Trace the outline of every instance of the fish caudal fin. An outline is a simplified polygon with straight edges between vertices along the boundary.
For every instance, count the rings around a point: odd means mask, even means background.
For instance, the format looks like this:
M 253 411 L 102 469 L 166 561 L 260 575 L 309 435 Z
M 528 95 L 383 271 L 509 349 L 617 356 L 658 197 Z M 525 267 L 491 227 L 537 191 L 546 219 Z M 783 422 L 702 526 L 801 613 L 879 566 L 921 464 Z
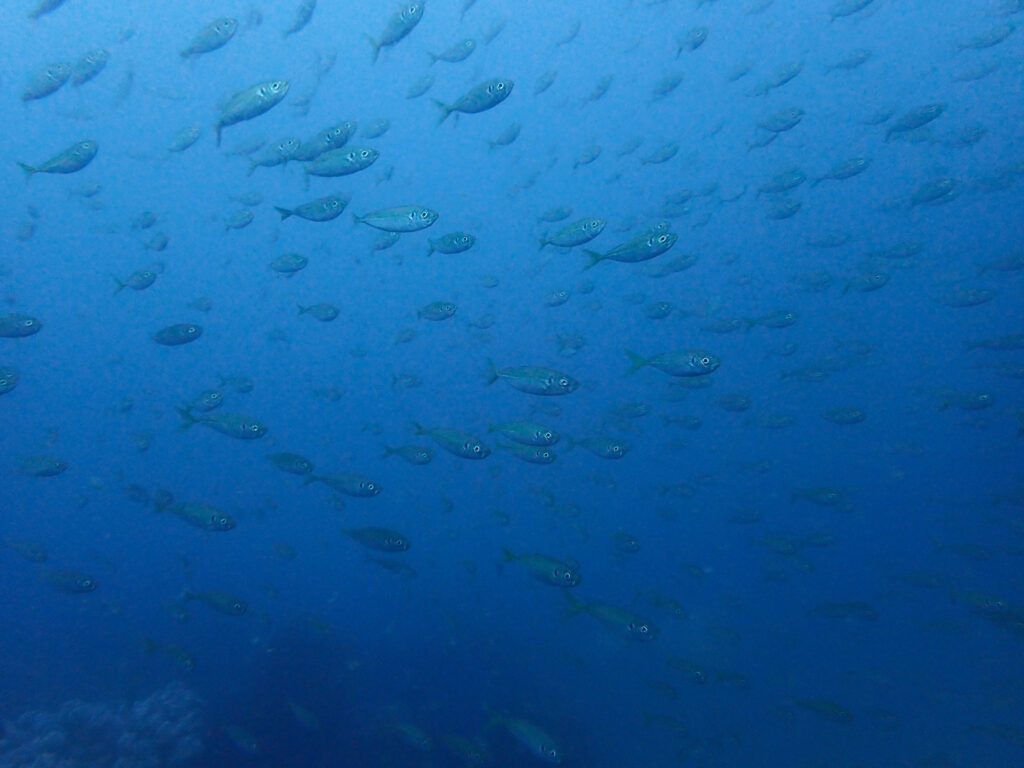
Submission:
M 434 104 L 441 110 L 441 116 L 438 122 L 438 125 L 442 124 L 454 110 L 452 107 L 437 99 L 433 99 Z
M 628 357 L 630 361 L 630 368 L 627 370 L 626 375 L 631 375 L 647 365 L 649 361 L 626 348 L 625 353 Z
M 499 378 L 500 374 L 499 370 L 496 366 L 491 358 L 487 358 L 488 370 L 485 372 L 486 382 L 488 386 L 492 385 Z
M 275 210 L 279 212 L 282 221 L 288 218 L 293 215 L 293 211 L 278 206 L 274 206 Z

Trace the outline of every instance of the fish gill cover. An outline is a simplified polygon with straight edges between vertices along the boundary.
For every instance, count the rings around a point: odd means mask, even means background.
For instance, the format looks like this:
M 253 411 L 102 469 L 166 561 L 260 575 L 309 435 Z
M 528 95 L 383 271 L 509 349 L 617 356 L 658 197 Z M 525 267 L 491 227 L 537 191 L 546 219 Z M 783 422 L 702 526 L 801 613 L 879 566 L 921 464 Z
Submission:
M 0 650 L 0 766 L 451 766 L 1016 765 L 1024 763 L 1024 454 L 1024 290 L 1021 0 L 932 3 L 903 0 L 610 0 L 587 4 L 468 0 L 104 3 L 93 0 L 16 0 L 2 4 L 4 174 L 0 258 L 0 548 L 4 603 Z

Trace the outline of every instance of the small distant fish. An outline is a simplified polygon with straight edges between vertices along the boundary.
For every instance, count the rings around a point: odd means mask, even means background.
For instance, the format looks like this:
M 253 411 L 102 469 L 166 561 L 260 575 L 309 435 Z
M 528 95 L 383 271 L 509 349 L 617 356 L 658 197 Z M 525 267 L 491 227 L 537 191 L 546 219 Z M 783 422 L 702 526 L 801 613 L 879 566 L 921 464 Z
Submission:
M 166 346 L 180 346 L 197 340 L 203 334 L 203 327 L 196 324 L 183 323 L 169 326 L 162 329 L 153 334 L 153 340 L 159 344 Z
M 342 472 L 328 475 L 316 476 L 311 474 L 306 477 L 305 484 L 308 485 L 317 482 L 326 485 L 332 489 L 347 496 L 359 498 L 371 498 L 381 494 L 382 486 L 377 482 L 366 476 L 356 473 Z
M 125 288 L 129 288 L 136 291 L 142 291 L 152 286 L 157 278 L 157 271 L 147 268 L 137 270 L 134 272 L 123 281 L 115 277 L 114 279 L 118 287 L 114 294 L 118 293 Z
M 275 206 L 275 210 L 280 214 L 282 221 L 292 216 L 315 222 L 325 222 L 337 218 L 345 209 L 348 203 L 348 196 L 336 195 L 329 195 L 303 204 L 291 209 Z
M 702 350 L 683 350 L 663 353 L 652 358 L 644 358 L 627 349 L 626 353 L 630 360 L 631 366 L 627 373 L 629 375 L 646 366 L 654 367 L 671 376 L 684 377 L 703 376 L 711 373 L 719 367 L 721 361 L 718 357 Z
M 42 16 L 51 12 L 63 5 L 66 0 L 40 0 L 35 9 L 27 14 L 29 19 L 36 20 Z
M 19 162 L 18 164 L 24 171 L 27 179 L 37 173 L 66 174 L 77 172 L 91 163 L 98 151 L 98 142 L 91 140 L 84 140 L 74 144 L 53 157 L 37 166 L 33 166 Z
M 471 234 L 463 232 L 454 232 L 441 236 L 440 238 L 428 240 L 429 246 L 428 256 L 436 252 L 444 254 L 456 254 L 464 252 L 472 248 L 477 239 Z
M 531 394 L 548 396 L 569 394 L 578 389 L 580 383 L 568 375 L 553 369 L 535 366 L 515 366 L 502 369 L 498 369 L 492 360 L 488 357 L 487 385 L 492 384 L 499 379 L 504 379 L 514 388 Z
M 572 562 L 564 562 L 541 554 L 524 554 L 518 555 L 507 549 L 503 549 L 504 557 L 503 562 L 513 562 L 523 567 L 536 579 L 547 585 L 564 588 L 571 588 L 580 584 L 579 565 Z
M 187 47 L 180 51 L 180 57 L 187 58 L 211 52 L 220 48 L 230 41 L 237 31 L 238 23 L 235 18 L 220 18 L 210 23 L 196 34 Z
M 26 457 L 20 460 L 15 471 L 20 474 L 37 477 L 54 477 L 63 473 L 69 468 L 68 463 L 54 456 L 42 455 Z
M 505 130 L 494 139 L 487 140 L 488 147 L 492 150 L 496 148 L 510 145 L 519 137 L 521 130 L 521 126 L 518 121 L 514 121 L 507 126 Z
M 41 99 L 54 93 L 62 87 L 71 77 L 72 69 L 70 65 L 62 61 L 42 68 L 32 73 L 21 95 L 21 101 L 26 102 Z
M 195 144 L 201 136 L 202 130 L 200 124 L 192 124 L 178 131 L 174 136 L 168 146 L 168 151 L 173 152 L 182 152 Z
M 68 594 L 85 594 L 95 591 L 98 587 L 98 582 L 90 575 L 73 571 L 59 570 L 46 570 L 41 575 L 42 580 L 59 591 Z
M 366 36 L 372 47 L 372 60 L 375 64 L 378 59 L 380 50 L 385 47 L 392 46 L 406 37 L 422 19 L 425 5 L 423 2 L 413 2 L 405 5 L 391 16 L 379 40 Z
M 308 265 L 308 258 L 302 254 L 294 253 L 286 253 L 271 261 L 269 265 L 270 269 L 286 277 L 290 277 L 302 270 Z
M 433 452 L 429 448 L 413 445 L 407 445 L 394 448 L 385 445 L 385 451 L 382 458 L 387 458 L 395 454 L 411 464 L 421 466 L 428 464 L 433 460 Z
M 306 175 L 311 175 L 323 177 L 337 177 L 353 174 L 370 167 L 379 159 L 379 152 L 375 149 L 364 147 L 342 147 L 344 148 L 330 150 L 323 153 L 304 167 Z
M 946 104 L 939 102 L 924 105 L 916 108 L 902 115 L 889 125 L 885 141 L 890 141 L 894 136 L 916 130 L 938 119 L 946 111 Z
M 298 33 L 309 24 L 316 8 L 317 0 L 302 0 L 297 7 L 291 24 L 284 30 L 283 35 L 285 37 Z
M 565 596 L 569 603 L 568 617 L 581 613 L 588 613 L 599 620 L 613 631 L 631 640 L 642 641 L 648 641 L 654 639 L 658 633 L 657 628 L 644 618 L 625 609 L 602 603 L 583 603 L 575 599 L 570 593 L 566 592 Z
M 86 53 L 76 62 L 72 69 L 71 78 L 72 85 L 78 87 L 90 81 L 99 75 L 107 65 L 109 58 L 109 52 L 102 48 L 97 48 Z
M 187 589 L 182 596 L 183 601 L 199 601 L 216 611 L 225 615 L 236 616 L 245 614 L 248 608 L 246 601 L 230 593 L 217 591 L 201 592 L 193 592 Z
M 354 215 L 355 221 L 381 230 L 400 233 L 417 231 L 431 226 L 438 219 L 438 213 L 428 208 L 417 206 L 400 206 L 374 211 L 363 216 Z
M 538 242 L 541 249 L 548 245 L 553 245 L 565 248 L 569 248 L 589 242 L 602 233 L 607 222 L 600 218 L 584 218 L 567 225 L 553 234 L 540 238 Z
M 340 311 L 336 306 L 326 303 L 321 303 L 305 307 L 298 305 L 299 315 L 308 314 L 320 322 L 331 322 L 339 316 Z
M 436 54 L 427 52 L 431 59 L 431 65 L 438 61 L 442 61 L 450 63 L 457 63 L 463 61 L 471 55 L 476 50 L 476 41 L 470 38 L 466 38 L 454 44 L 440 53 Z
M 447 428 L 426 428 L 415 422 L 413 424 L 416 434 L 431 437 L 438 445 L 454 455 L 464 459 L 479 460 L 487 458 L 491 453 L 490 449 L 477 438 L 472 435 L 457 429 Z
M 363 527 L 352 529 L 346 529 L 345 533 L 363 546 L 372 549 L 385 552 L 400 552 L 407 551 L 411 545 L 409 539 L 400 533 L 390 529 L 378 527 Z
M 297 475 L 306 475 L 312 473 L 314 469 L 313 463 L 308 459 L 301 455 L 293 453 L 275 453 L 266 455 L 267 457 L 275 467 L 284 472 Z
M 179 407 L 175 408 L 182 420 L 181 429 L 185 430 L 196 424 L 201 424 L 228 436 L 239 439 L 257 439 L 267 434 L 267 427 L 257 420 L 241 414 L 233 413 L 214 413 L 197 417 L 188 409 Z
M 169 505 L 163 509 L 197 528 L 210 531 L 225 531 L 233 529 L 236 525 L 235 520 L 229 515 L 215 507 L 199 503 L 181 503 Z
M 449 319 L 454 316 L 457 310 L 457 305 L 452 302 L 444 301 L 436 301 L 417 309 L 417 317 L 423 319 L 434 321 L 441 321 Z
M 42 329 L 42 323 L 36 318 L 31 316 L 15 313 L 0 316 L 0 338 L 22 338 L 36 334 Z
M 580 438 L 567 438 L 569 451 L 578 445 L 600 458 L 614 460 L 623 458 L 631 449 L 631 444 L 625 441 L 603 436 L 593 436 Z
M 488 713 L 491 725 L 503 728 L 533 755 L 546 763 L 558 765 L 562 763 L 562 752 L 556 741 L 538 726 L 529 721 L 520 718 L 504 716 L 488 708 Z
M 252 119 L 267 112 L 283 100 L 290 88 L 290 83 L 286 80 L 276 80 L 259 83 L 235 94 L 224 107 L 215 126 L 217 147 L 221 146 L 221 137 L 223 128 Z
M 18 370 L 9 366 L 0 365 L 0 395 L 4 395 L 15 389 L 18 384 L 20 377 Z
M 550 427 L 534 422 L 512 422 L 499 425 L 489 425 L 488 432 L 499 432 L 516 442 L 524 445 L 545 447 L 556 444 L 560 438 L 559 433 Z
M 655 258 L 671 249 L 679 237 L 672 232 L 663 232 L 659 234 L 644 233 L 635 238 L 619 245 L 604 254 L 595 251 L 584 249 L 584 253 L 591 259 L 590 263 L 583 268 L 590 269 L 602 261 L 609 260 L 624 263 L 637 263 Z
M 439 123 L 443 123 L 452 112 L 471 114 L 479 113 L 491 109 L 504 101 L 512 92 L 514 85 L 512 80 L 496 78 L 479 84 L 461 96 L 455 103 L 450 105 L 438 100 L 434 100 L 435 104 L 440 108 L 442 113 Z

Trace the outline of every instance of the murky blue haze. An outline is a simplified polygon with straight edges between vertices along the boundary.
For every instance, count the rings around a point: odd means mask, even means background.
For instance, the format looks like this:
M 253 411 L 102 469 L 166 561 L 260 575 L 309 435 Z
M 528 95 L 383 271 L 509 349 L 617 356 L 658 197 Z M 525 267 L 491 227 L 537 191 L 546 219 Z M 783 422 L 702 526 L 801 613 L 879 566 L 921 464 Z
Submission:
M 1021 0 L 748 0 L 570 3 L 434 0 L 404 21 L 397 3 L 318 1 L 303 28 L 285 36 L 300 3 L 15 1 L 0 10 L 4 147 L 0 265 L 0 575 L 0 767 L 12 766 L 774 766 L 1009 766 L 1024 763 L 1024 518 L 1024 402 L 1022 57 Z M 287 137 L 304 141 L 349 119 L 359 126 L 347 145 L 379 152 L 371 166 L 346 176 L 306 178 L 304 162 L 249 167 Z M 382 232 L 352 218 L 399 205 L 436 211 L 434 224 L 380 249 Z M 440 120 L 440 108 L 495 77 L 514 82 L 507 99 Z M 231 113 L 230 97 L 272 79 L 289 82 L 284 98 L 257 116 Z M 530 420 L 561 435 L 549 448 L 524 446 L 491 426 Z M 598 217 L 607 223 L 588 244 L 537 247 L 569 224 Z M 343 196 L 345 212 L 327 222 L 277 214 L 329 195 Z M 476 237 L 468 251 L 428 254 L 429 242 L 460 231 Z M 200 325 L 198 339 L 170 345 L 161 328 Z M 385 453 L 385 446 L 430 448 L 429 464 Z M 307 265 L 290 276 L 270 266 L 284 254 L 303 254 Z M 476 42 L 464 61 L 430 61 L 468 38 Z M 86 139 L 99 147 L 91 163 L 61 153 Z M 219 18 L 235 19 L 230 36 L 202 30 Z M 431 321 L 433 302 L 455 304 L 455 316 Z M 553 397 L 535 391 L 564 377 L 569 391 Z M 222 405 L 204 412 L 197 398 L 215 390 Z M 455 455 L 479 439 L 483 461 Z M 256 424 L 256 440 L 229 434 Z

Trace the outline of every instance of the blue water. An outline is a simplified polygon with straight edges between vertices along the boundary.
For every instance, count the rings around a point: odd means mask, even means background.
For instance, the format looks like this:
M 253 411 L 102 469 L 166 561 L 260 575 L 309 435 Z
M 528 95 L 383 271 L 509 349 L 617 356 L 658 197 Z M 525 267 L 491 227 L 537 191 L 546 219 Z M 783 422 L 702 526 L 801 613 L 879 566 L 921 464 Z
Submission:
M 306 27 L 285 37 L 298 3 L 110 3 L 70 0 L 30 21 L 33 0 L 0 9 L 4 140 L 0 315 L 29 315 L 43 325 L 36 335 L 0 337 L 0 368 L 17 370 L 17 385 L 0 396 L 0 575 L 0 766 L 542 766 L 541 741 L 565 766 L 1007 766 L 1024 764 L 1024 520 L 1021 178 L 1024 173 L 1021 2 L 807 1 L 528 3 L 429 0 L 421 21 L 373 62 L 367 35 L 379 40 L 398 4 L 318 2 Z M 350 145 L 377 149 L 379 160 L 349 177 L 305 179 L 301 162 L 253 170 L 237 148 L 312 135 L 344 120 L 359 121 Z M 37 71 L 98 47 L 110 56 L 96 78 L 32 100 L 22 96 Z M 210 388 L 224 395 L 216 414 L 241 414 L 266 426 L 265 436 L 245 441 L 183 420 L 176 410 Z M 398 205 L 426 206 L 440 215 L 431 227 L 374 252 L 378 232 L 351 217 Z M 551 465 L 522 462 L 488 426 L 529 418 L 561 433 Z M 278 78 L 291 83 L 282 103 L 213 135 L 223 104 L 246 87 Z M 360 499 L 278 469 L 266 456 L 287 451 L 309 458 L 317 476 L 358 472 L 384 489 Z M 580 382 L 575 392 L 551 398 L 516 389 L 508 376 L 488 385 L 488 358 L 500 369 L 539 365 Z M 670 251 L 645 262 L 589 261 L 582 248 L 603 253 L 664 222 L 678 239 Z M 688 349 L 721 361 L 707 375 L 679 378 L 649 365 L 630 375 L 626 348 L 646 358 Z M 439 109 L 491 77 L 515 81 L 505 102 L 438 124 Z M 484 461 L 464 460 L 416 431 L 414 423 L 472 434 L 493 451 Z M 605 231 L 584 247 L 538 249 L 537 240 L 584 216 L 606 219 Z M 554 557 L 581 575 L 574 589 L 551 587 L 502 551 Z M 23 174 L 86 138 L 99 143 L 96 158 L 76 172 Z M 237 19 L 237 33 L 220 48 L 185 60 L 178 52 L 219 16 Z M 351 200 L 340 218 L 318 223 L 275 213 L 333 193 Z M 345 532 L 368 526 L 390 528 L 412 542 L 407 552 L 378 553 Z M 203 530 L 173 513 L 184 503 L 210 504 L 237 522 L 227 531 Z M 427 255 L 428 240 L 464 230 L 477 238 L 466 253 Z M 154 343 L 153 334 L 178 322 L 202 326 L 201 338 L 178 347 Z M 193 596 L 214 591 L 245 602 L 243 615 L 226 615 Z M 420 467 L 383 451 L 408 444 L 432 448 L 433 461 Z M 609 461 L 585 448 L 597 436 L 629 445 L 625 457 Z M 289 278 L 267 266 L 284 253 L 303 253 L 309 266 Z M 477 50 L 457 64 L 429 58 L 468 37 Z M 431 322 L 416 312 L 436 300 L 456 303 L 455 317 Z M 790 107 L 802 117 L 770 142 L 765 124 Z M 610 613 L 649 627 L 648 641 L 600 619 Z M 859 174 L 815 181 L 853 157 L 870 161 Z M 202 129 L 194 146 L 171 153 L 174 136 L 194 123 Z M 907 128 L 908 116 L 929 103 L 943 106 L 935 120 Z M 340 311 L 331 323 L 296 310 L 324 301 Z M 114 289 L 140 269 L 157 273 L 151 287 Z M 67 571 L 95 581 L 91 592 L 67 588 Z M 522 131 L 509 146 L 488 147 L 515 121 Z M 673 142 L 679 151 L 662 164 L 641 160 Z M 61 473 L 40 476 L 39 456 L 61 460 Z M 436 78 L 425 96 L 405 96 L 425 74 Z M 243 207 L 254 219 L 240 230 L 224 226 Z M 659 81 L 681 74 L 677 88 L 653 99 Z M 559 224 L 538 219 L 559 205 L 572 210 Z M 708 36 L 698 47 L 678 42 L 700 26 Z M 376 139 L 361 132 L 382 117 L 390 128 Z M 670 302 L 668 318 L 647 316 L 653 302 Z M 534 83 L 551 71 L 555 83 L 537 96 Z M 689 254 L 690 267 L 655 276 Z

